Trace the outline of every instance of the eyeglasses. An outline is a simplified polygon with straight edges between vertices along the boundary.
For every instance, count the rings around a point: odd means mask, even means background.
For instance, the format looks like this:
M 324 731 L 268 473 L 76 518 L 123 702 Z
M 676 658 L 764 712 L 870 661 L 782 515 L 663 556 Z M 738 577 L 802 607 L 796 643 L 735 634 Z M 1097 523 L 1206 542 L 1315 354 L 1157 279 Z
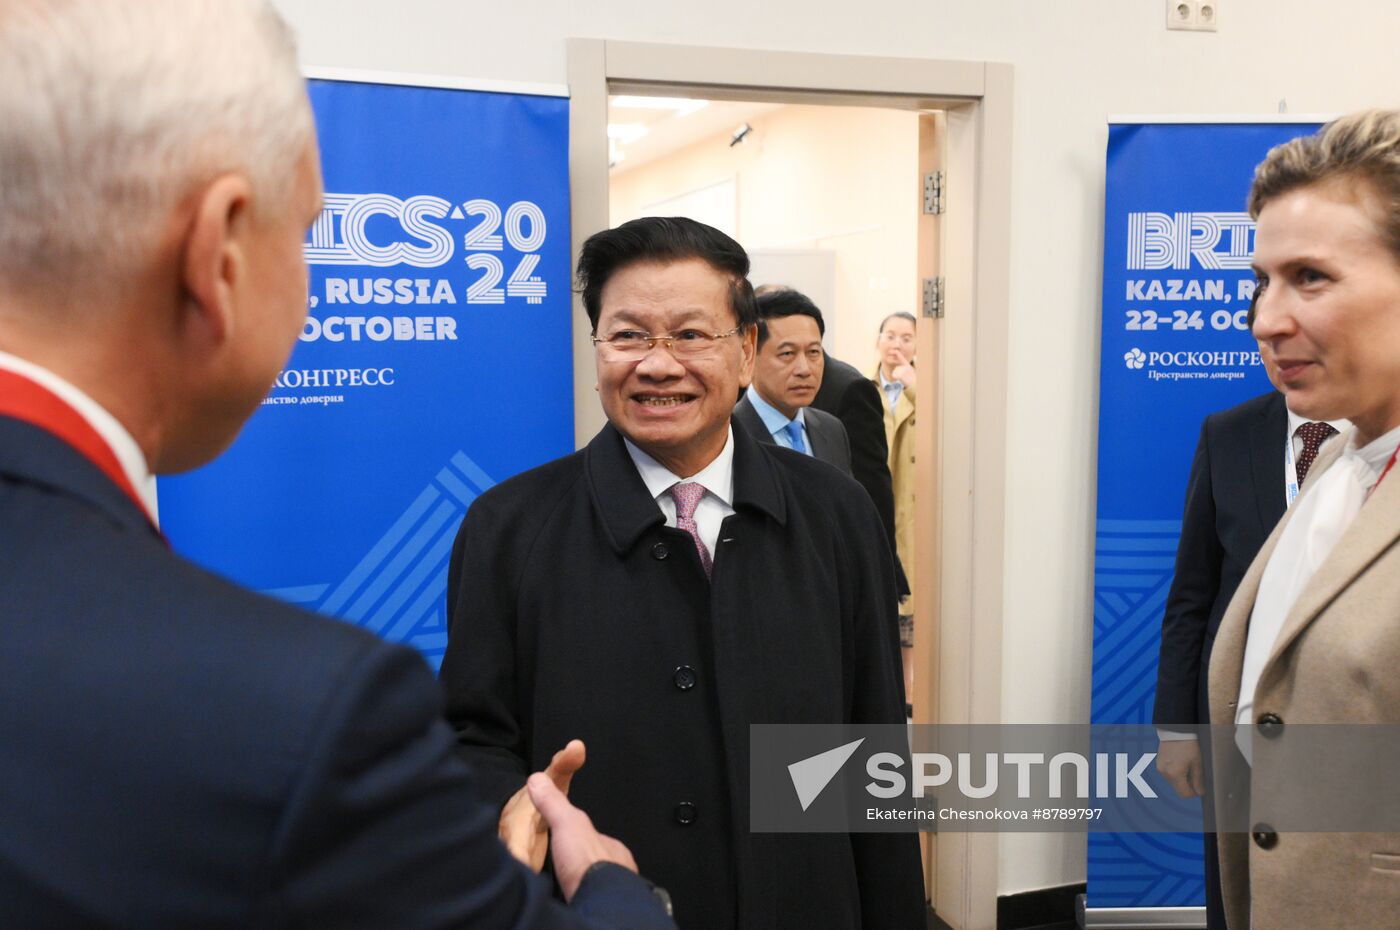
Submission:
M 741 333 L 742 327 L 736 327 L 726 332 L 713 334 L 691 329 L 673 333 L 655 335 L 633 330 L 624 330 L 607 337 L 591 336 L 592 342 L 607 359 L 619 361 L 638 361 L 644 358 L 660 343 L 676 358 L 696 358 L 708 355 L 716 349 L 718 341 Z

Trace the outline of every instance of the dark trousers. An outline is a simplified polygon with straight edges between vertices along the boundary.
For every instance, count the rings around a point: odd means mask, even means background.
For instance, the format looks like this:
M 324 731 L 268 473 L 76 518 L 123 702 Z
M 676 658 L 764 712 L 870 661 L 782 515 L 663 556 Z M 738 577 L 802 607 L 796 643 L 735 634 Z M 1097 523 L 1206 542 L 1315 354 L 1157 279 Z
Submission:
M 1217 843 L 1217 833 L 1204 833 L 1204 870 L 1206 905 L 1206 930 L 1227 930 L 1220 879 L 1219 855 Z
M 1213 807 L 1213 770 L 1209 728 L 1201 727 L 1201 743 L 1205 792 L 1203 800 L 1204 844 L 1204 872 L 1207 930 L 1227 930 L 1220 875 L 1219 853 L 1216 833 L 1212 832 L 1215 821 L 1215 813 Z

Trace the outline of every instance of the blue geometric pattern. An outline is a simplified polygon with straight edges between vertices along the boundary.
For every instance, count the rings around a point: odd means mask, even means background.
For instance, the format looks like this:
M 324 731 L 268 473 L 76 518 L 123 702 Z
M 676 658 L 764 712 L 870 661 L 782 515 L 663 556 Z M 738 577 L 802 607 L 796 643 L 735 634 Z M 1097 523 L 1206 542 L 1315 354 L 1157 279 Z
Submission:
M 1172 579 L 1181 524 L 1178 520 L 1099 520 L 1096 538 L 1092 722 L 1097 724 L 1151 724 L 1163 610 Z M 1088 900 L 1091 907 L 1152 907 L 1204 903 L 1202 846 L 1199 834 L 1135 833 L 1091 833 L 1088 838 L 1089 885 Z
M 1144 520 L 1100 520 L 1097 527 L 1095 569 L 1094 643 L 1092 721 L 1097 724 L 1150 724 L 1163 610 L 1173 574 L 1180 521 Z
M 1087 895 L 1088 906 L 1095 908 L 1177 906 L 1203 905 L 1205 901 L 1202 840 L 1200 834 L 1182 833 L 1090 833 L 1088 837 L 1088 867 L 1091 878 Z
M 406 643 L 418 649 L 435 671 L 440 666 L 446 645 L 446 589 L 451 549 L 460 521 L 475 498 L 496 483 L 462 451 L 456 453 L 339 583 L 310 585 L 264 591 L 271 595 L 347 621 L 378 634 L 386 640 Z

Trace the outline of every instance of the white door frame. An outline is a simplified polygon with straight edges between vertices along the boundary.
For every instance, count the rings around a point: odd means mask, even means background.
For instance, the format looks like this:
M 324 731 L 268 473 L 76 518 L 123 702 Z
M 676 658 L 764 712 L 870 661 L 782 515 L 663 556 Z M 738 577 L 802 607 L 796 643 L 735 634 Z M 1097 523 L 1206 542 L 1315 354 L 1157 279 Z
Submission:
M 941 239 L 945 316 L 939 325 L 939 406 L 927 442 L 939 451 L 937 511 L 932 521 L 938 564 L 925 569 L 937 580 L 938 668 L 930 698 L 941 723 L 1001 723 L 1003 605 L 1010 240 L 1012 66 L 1000 63 L 838 55 L 571 38 L 567 48 L 570 95 L 570 172 L 573 256 L 587 236 L 608 226 L 607 95 L 670 84 L 676 93 L 709 98 L 944 110 L 947 114 L 945 209 Z M 958 930 L 995 930 L 1000 837 L 992 833 L 939 833 L 932 898 L 940 917 Z M 576 440 L 581 447 L 604 422 L 594 391 L 594 362 L 586 318 L 576 295 L 574 320 Z

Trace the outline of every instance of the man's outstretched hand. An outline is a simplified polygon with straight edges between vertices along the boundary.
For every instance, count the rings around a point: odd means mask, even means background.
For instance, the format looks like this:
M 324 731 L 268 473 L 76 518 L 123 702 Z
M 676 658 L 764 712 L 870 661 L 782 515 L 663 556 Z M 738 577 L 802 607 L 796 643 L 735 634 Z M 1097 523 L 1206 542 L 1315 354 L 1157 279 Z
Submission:
M 498 836 L 516 858 L 537 873 L 541 871 L 549 848 L 549 835 L 547 825 L 526 787 L 522 787 L 505 803 L 498 824 Z M 567 794 L 573 774 L 579 770 L 585 762 L 586 752 L 583 742 L 575 738 L 554 755 L 545 771 L 532 776 L 543 778 L 553 786 L 562 799 Z
M 555 780 L 545 773 L 537 773 L 529 777 L 526 788 L 534 808 L 540 812 L 553 835 L 553 868 L 556 879 L 567 901 L 571 901 L 588 869 L 599 861 L 616 863 L 635 873 L 637 866 L 629 850 L 620 841 L 598 832 L 587 814 L 571 804 Z

